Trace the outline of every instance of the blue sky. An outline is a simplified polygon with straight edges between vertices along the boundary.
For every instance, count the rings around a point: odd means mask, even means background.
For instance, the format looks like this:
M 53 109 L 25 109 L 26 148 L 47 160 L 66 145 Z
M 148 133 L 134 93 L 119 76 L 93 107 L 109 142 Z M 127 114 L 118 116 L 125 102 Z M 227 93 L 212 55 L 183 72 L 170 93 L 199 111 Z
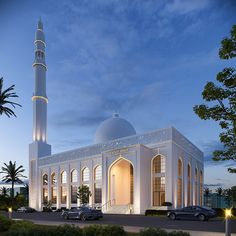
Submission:
M 28 145 L 32 140 L 32 105 L 33 81 L 34 75 L 32 67 L 34 56 L 34 35 L 38 18 L 42 18 L 47 41 L 46 58 L 48 67 L 47 78 L 47 94 L 49 99 L 48 110 L 48 142 L 52 145 L 53 153 L 92 144 L 97 126 L 115 111 L 132 123 L 138 133 L 170 126 L 174 126 L 205 153 L 205 183 L 214 188 L 218 186 L 228 187 L 235 184 L 235 176 L 226 172 L 228 163 L 216 164 L 210 160 L 212 151 L 219 146 L 218 137 L 219 129 L 216 123 L 209 121 L 202 121 L 193 112 L 193 106 L 202 103 L 201 93 L 207 81 L 214 81 L 216 74 L 227 65 L 235 65 L 235 60 L 231 62 L 223 61 L 218 58 L 218 50 L 222 39 L 228 35 L 232 25 L 236 23 L 236 5 L 234 1 L 201 0 L 143 1 L 114 0 L 86 1 L 51 1 L 8 1 L 0 0 L 0 76 L 4 77 L 5 87 L 15 84 L 19 102 L 24 107 L 16 109 L 17 118 L 0 117 L 0 166 L 9 160 L 16 160 L 18 164 L 22 164 L 28 172 Z

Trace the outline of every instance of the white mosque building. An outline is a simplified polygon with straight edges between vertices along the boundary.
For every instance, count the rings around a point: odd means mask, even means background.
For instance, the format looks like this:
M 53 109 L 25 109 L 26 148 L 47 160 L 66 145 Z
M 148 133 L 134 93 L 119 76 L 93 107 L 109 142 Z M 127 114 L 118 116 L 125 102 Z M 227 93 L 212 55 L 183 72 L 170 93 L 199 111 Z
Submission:
M 35 40 L 35 59 L 33 66 L 35 73 L 35 85 L 33 99 L 33 141 L 29 146 L 29 205 L 41 211 L 44 203 L 51 200 L 54 208 L 72 208 L 80 205 L 77 196 L 77 188 L 82 185 L 87 185 L 92 193 L 88 204 L 101 206 L 104 212 L 117 213 L 128 213 L 143 214 L 146 209 L 163 209 L 163 202 L 171 202 L 174 208 L 190 205 L 201 205 L 203 201 L 203 153 L 185 137 L 173 127 L 150 131 L 142 134 L 137 134 L 133 125 L 117 114 L 101 123 L 96 132 L 94 144 L 76 149 L 51 155 L 51 147 L 47 142 L 47 107 L 48 99 L 46 93 L 46 85 L 45 40 L 42 21 L 39 20 Z

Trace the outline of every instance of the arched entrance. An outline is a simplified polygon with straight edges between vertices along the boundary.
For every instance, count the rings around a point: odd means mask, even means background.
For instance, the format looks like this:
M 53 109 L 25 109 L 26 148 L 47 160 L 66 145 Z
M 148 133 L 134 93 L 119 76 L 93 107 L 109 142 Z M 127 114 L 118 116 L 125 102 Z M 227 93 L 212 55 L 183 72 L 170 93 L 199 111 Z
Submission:
M 120 159 L 111 165 L 109 173 L 109 199 L 111 200 L 111 204 L 114 205 L 122 205 L 133 204 L 133 191 L 134 187 L 133 174 L 134 170 L 133 169 L 133 165 L 128 160 L 121 158 Z

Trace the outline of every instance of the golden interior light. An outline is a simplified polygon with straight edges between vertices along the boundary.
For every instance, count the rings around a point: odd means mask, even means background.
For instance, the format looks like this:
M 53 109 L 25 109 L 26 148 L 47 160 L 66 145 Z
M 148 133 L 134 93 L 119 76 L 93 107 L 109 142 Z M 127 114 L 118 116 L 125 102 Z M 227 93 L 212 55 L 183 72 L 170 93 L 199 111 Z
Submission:
M 47 102 L 45 103 L 48 103 L 48 99 L 46 97 L 40 96 L 34 96 L 33 95 L 32 100 L 37 99 L 41 99 L 45 101 Z
M 225 209 L 225 217 L 227 218 L 232 216 L 232 212 L 231 209 Z

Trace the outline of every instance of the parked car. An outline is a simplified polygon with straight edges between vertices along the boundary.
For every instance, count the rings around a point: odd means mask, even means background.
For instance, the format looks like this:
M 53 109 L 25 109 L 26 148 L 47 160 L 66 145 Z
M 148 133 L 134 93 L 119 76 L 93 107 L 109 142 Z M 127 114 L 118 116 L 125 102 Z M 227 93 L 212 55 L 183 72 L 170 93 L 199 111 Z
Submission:
M 63 219 L 79 219 L 84 221 L 90 219 L 95 219 L 100 220 L 98 219 L 103 218 L 103 212 L 102 214 L 101 210 L 97 210 L 93 208 L 87 207 L 80 207 L 78 208 L 73 208 L 69 210 L 63 210 L 61 215 Z
M 27 207 L 24 206 L 19 208 L 18 207 L 17 212 L 28 213 L 32 213 L 37 211 L 33 208 L 29 207 Z
M 202 206 L 190 206 L 179 209 L 177 209 L 169 211 L 168 210 L 167 217 L 172 220 L 179 219 L 197 219 L 201 221 L 203 221 L 216 217 L 216 212 L 212 209 L 208 207 Z

